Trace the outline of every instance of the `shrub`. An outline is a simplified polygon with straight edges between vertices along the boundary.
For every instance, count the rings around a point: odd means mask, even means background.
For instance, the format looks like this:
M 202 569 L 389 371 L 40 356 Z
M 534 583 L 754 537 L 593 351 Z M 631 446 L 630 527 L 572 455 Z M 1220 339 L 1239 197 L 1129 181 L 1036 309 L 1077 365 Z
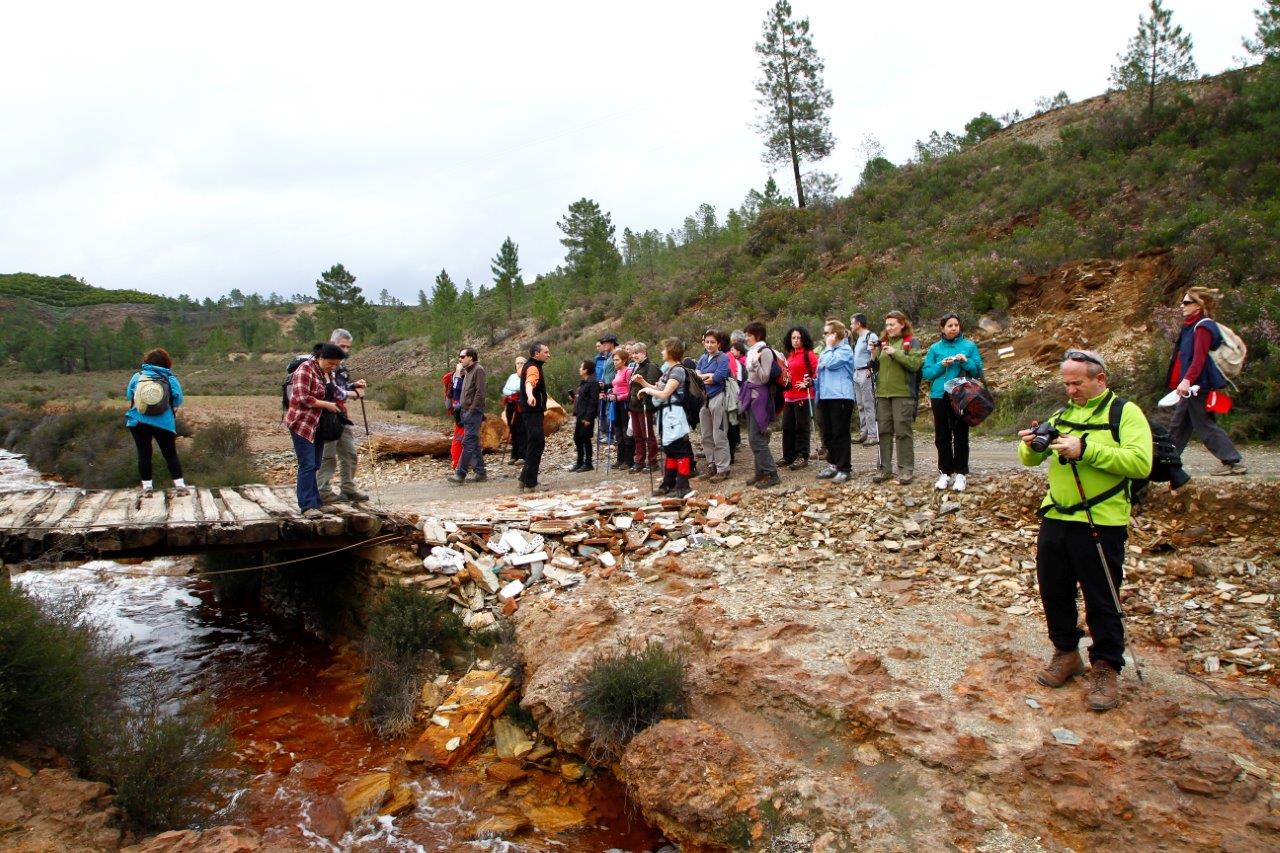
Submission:
M 403 734 L 414 723 L 421 687 L 427 677 L 436 670 L 442 657 L 466 649 L 469 636 L 460 618 L 453 613 L 447 600 L 412 587 L 394 586 L 388 589 L 370 616 L 365 639 L 365 654 L 369 669 L 364 694 L 367 727 L 381 737 L 388 738 Z
M 249 428 L 239 422 L 215 422 L 203 428 L 196 433 L 189 451 L 183 460 L 184 472 L 191 481 L 203 486 L 211 487 L 234 486 L 252 482 L 257 478 L 248 447 Z
M 159 688 L 152 688 L 141 702 L 132 703 L 118 724 L 108 750 L 98 761 L 98 771 L 115 789 L 115 803 L 135 830 L 152 831 L 188 824 L 200 816 L 219 775 L 216 766 L 231 746 L 227 726 L 211 724 L 211 710 L 205 705 L 188 704 L 171 714 L 164 710 L 166 700 Z
M 409 395 L 408 387 L 399 383 L 390 383 L 382 387 L 383 406 L 390 411 L 403 411 L 407 408 Z
M 25 742 L 49 746 L 64 754 L 82 773 L 111 783 L 129 826 L 136 830 L 173 827 L 194 818 L 198 805 L 207 802 L 217 783 L 217 766 L 229 750 L 225 729 L 210 725 L 208 710 L 164 694 L 158 681 L 146 675 L 127 647 L 113 640 L 105 628 L 87 619 L 88 598 L 71 596 L 54 602 L 33 598 L 9 583 L 0 580 L 0 752 Z
M 576 688 L 576 703 L 585 720 L 586 730 L 596 748 L 607 754 L 614 754 L 640 731 L 664 718 L 683 717 L 687 711 L 686 656 L 683 650 L 671 649 L 650 641 L 642 651 L 625 650 L 596 659 L 578 681 Z

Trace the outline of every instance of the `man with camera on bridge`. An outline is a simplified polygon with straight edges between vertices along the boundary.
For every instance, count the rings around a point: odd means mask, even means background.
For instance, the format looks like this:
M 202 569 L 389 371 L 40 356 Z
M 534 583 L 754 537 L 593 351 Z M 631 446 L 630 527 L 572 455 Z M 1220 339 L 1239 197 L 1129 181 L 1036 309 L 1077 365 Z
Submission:
M 1044 422 L 1020 431 L 1019 459 L 1024 465 L 1035 466 L 1049 458 L 1048 491 L 1039 510 L 1042 519 L 1037 542 L 1036 572 L 1050 639 L 1055 649 L 1051 662 L 1038 674 L 1039 683 L 1056 689 L 1086 671 L 1078 647 L 1082 634 L 1077 625 L 1077 585 L 1084 594 L 1086 620 L 1092 640 L 1088 707 L 1102 712 L 1118 705 L 1118 674 L 1124 665 L 1125 631 L 1118 598 L 1131 506 L 1129 480 L 1147 478 L 1152 469 L 1153 447 L 1151 427 L 1141 409 L 1131 401 L 1123 403 L 1117 430 L 1112 426 L 1111 409 L 1116 394 L 1107 387 L 1107 369 L 1103 358 L 1093 350 L 1067 350 L 1059 370 L 1069 404 Z

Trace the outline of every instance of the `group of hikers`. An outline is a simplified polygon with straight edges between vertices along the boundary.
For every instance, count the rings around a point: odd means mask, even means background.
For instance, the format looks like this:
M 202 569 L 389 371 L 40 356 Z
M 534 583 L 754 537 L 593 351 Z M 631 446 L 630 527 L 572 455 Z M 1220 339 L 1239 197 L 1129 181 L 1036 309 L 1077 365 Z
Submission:
M 576 471 L 592 471 L 597 446 L 616 456 L 616 466 L 632 473 L 662 471 L 657 496 L 685 496 L 698 476 L 692 434 L 698 429 L 709 485 L 728 480 L 745 425 L 754 471 L 747 484 L 763 490 L 779 484 L 779 464 L 797 472 L 809 464 L 815 420 L 825 465 L 815 476 L 838 484 L 849 481 L 853 443 L 879 446 L 875 483 L 912 483 L 915 470 L 913 427 L 921 379 L 929 382 L 939 474 L 935 488 L 964 491 L 969 470 L 968 425 L 950 395 L 955 379 L 983 376 L 983 358 L 954 313 L 939 319 L 940 338 L 925 350 L 917 344 L 907 315 L 890 310 L 879 333 L 872 332 L 864 314 L 823 323 L 821 350 L 803 326 L 787 329 L 780 353 L 769 344 L 764 323 L 750 322 L 739 333 L 707 329 L 696 361 L 677 337 L 662 341 L 656 364 L 645 343 L 601 336 L 595 358 L 581 362 L 573 406 Z M 1054 656 L 1036 678 L 1045 686 L 1059 688 L 1086 671 L 1079 649 L 1076 588 L 1082 590 L 1091 642 L 1087 706 L 1102 712 L 1118 703 L 1118 675 L 1125 664 L 1125 634 L 1118 594 L 1135 483 L 1154 477 L 1153 428 L 1142 410 L 1109 389 L 1106 361 L 1096 350 L 1067 349 L 1058 370 L 1068 403 L 1045 420 L 1019 431 L 1018 457 L 1028 467 L 1049 460 L 1048 489 L 1041 505 L 1035 569 Z M 353 341 L 350 332 L 337 328 L 330 339 L 290 365 L 283 396 L 284 418 L 298 460 L 296 499 L 304 517 L 319 516 L 324 502 L 368 499 L 355 487 L 356 454 L 348 403 L 365 395 L 366 381 L 352 381 L 344 365 Z M 1178 456 L 1194 433 L 1222 464 L 1221 475 L 1245 474 L 1240 454 L 1215 419 L 1213 398 L 1230 384 L 1215 361 L 1225 330 L 1211 318 L 1218 292 L 1193 286 L 1181 298 L 1182 323 L 1166 382 L 1175 400 L 1165 453 Z M 159 445 L 178 490 L 186 490 L 175 446 L 174 409 L 182 404 L 182 391 L 165 350 L 151 350 L 126 390 L 131 403 L 126 422 L 136 442 L 143 493 L 152 491 L 152 441 Z M 522 465 L 520 491 L 536 491 L 545 443 L 548 346 L 537 341 L 520 358 L 502 390 L 502 410 L 511 432 L 511 463 Z M 446 400 L 455 421 L 451 484 L 487 478 L 479 433 L 486 414 L 486 375 L 475 348 L 465 347 L 444 380 Z M 782 460 L 776 461 L 769 443 L 775 420 L 782 429 Z M 328 485 L 340 467 L 339 489 Z

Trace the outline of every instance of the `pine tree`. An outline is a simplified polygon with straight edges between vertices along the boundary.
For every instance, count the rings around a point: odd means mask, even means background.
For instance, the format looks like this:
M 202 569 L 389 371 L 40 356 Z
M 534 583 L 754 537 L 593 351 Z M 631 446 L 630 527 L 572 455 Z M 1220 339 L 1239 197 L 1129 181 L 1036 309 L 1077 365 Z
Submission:
M 1265 61 L 1280 59 L 1280 0 L 1266 0 L 1261 7 L 1255 10 L 1254 14 L 1257 21 L 1257 28 L 1253 40 L 1244 40 L 1244 47 L 1253 55 Z
M 558 324 L 560 313 L 560 302 L 553 290 L 548 279 L 540 276 L 534 286 L 532 312 L 536 324 L 539 330 Z
M 338 263 L 322 274 L 316 282 L 318 300 L 324 313 L 321 318 L 333 327 L 340 327 L 352 330 L 365 327 L 368 310 L 368 303 L 362 292 L 361 288 L 355 285 L 356 277 L 348 272 L 342 264 Z
M 754 46 L 760 57 L 762 76 L 754 85 L 760 97 L 757 102 L 763 113 L 755 127 L 765 138 L 764 163 L 771 165 L 790 163 L 795 181 L 798 207 L 806 207 L 800 164 L 802 159 L 821 160 L 833 151 L 835 140 L 830 132 L 828 112 L 834 100 L 822 81 L 824 64 L 813 47 L 808 18 L 793 21 L 791 5 L 785 0 L 777 0 L 764 19 L 763 40 Z
M 458 289 L 446 270 L 442 269 L 436 278 L 431 301 L 432 320 L 430 337 L 433 345 L 447 349 L 461 337 L 456 317 L 458 298 Z
M 498 297 L 505 304 L 507 320 L 512 319 L 515 301 L 523 286 L 519 265 L 518 248 L 509 235 L 501 245 L 498 253 L 491 262 L 491 271 L 494 277 L 494 287 Z
M 1147 95 L 1147 116 L 1149 124 L 1154 118 L 1156 91 L 1160 85 L 1168 82 L 1189 79 L 1197 75 L 1197 68 L 1192 57 L 1192 40 L 1179 25 L 1172 25 L 1172 12 L 1162 7 L 1162 0 L 1151 0 L 1150 17 L 1140 16 L 1138 32 L 1132 37 L 1125 52 L 1117 57 L 1121 62 L 1112 69 L 1110 81 L 1118 87 L 1134 91 L 1145 90 Z
M 560 242 L 567 248 L 566 263 L 570 277 L 586 292 L 604 288 L 616 282 L 616 276 L 622 260 L 614 241 L 615 229 L 609 213 L 603 212 L 594 200 L 583 198 L 570 205 L 568 212 L 557 225 L 565 235 Z

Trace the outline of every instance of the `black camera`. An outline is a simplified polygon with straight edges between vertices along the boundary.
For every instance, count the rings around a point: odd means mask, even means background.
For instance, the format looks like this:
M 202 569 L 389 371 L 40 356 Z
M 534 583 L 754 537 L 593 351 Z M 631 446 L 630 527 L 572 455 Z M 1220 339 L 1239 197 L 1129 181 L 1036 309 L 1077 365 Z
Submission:
M 1032 438 L 1029 445 L 1034 452 L 1040 453 L 1044 452 L 1048 449 L 1048 445 L 1059 437 L 1060 433 L 1052 422 L 1046 421 L 1036 426 L 1032 432 Z

